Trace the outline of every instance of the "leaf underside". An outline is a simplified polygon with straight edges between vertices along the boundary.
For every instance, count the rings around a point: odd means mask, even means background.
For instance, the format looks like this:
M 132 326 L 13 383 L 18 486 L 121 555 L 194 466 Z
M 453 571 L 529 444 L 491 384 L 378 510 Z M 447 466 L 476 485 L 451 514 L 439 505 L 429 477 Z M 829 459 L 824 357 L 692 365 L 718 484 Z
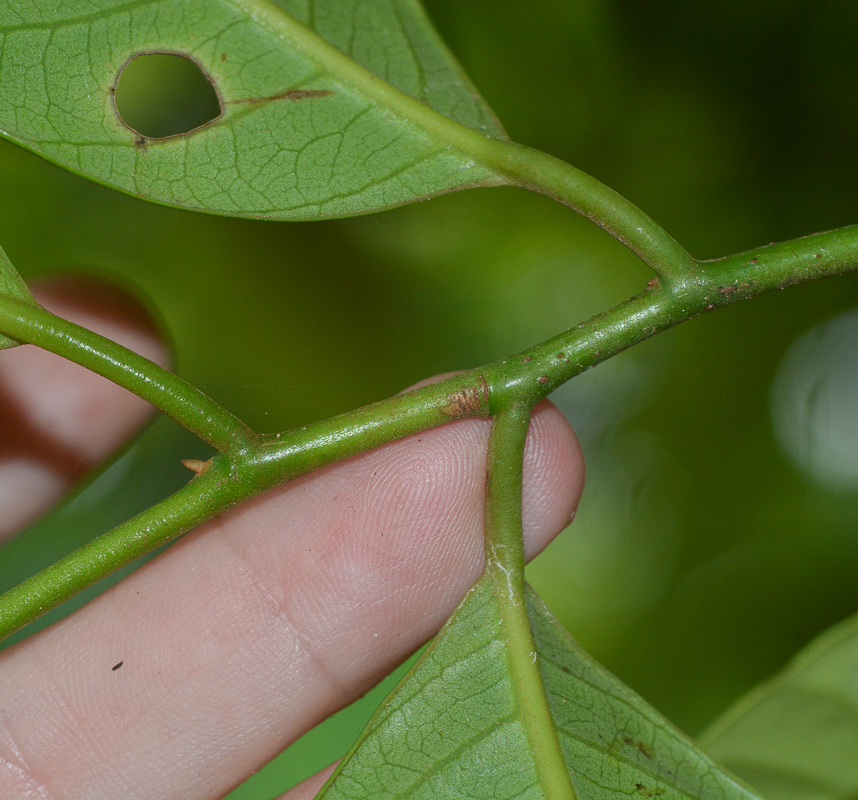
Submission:
M 782 672 L 741 699 L 712 726 L 702 739 L 707 751 L 747 780 L 768 800 L 854 800 L 858 795 L 858 618 L 857 614 L 822 634 L 798 655 Z
M 451 190 L 497 182 L 493 175 L 421 124 L 421 113 L 437 120 L 438 113 L 491 137 L 505 138 L 503 130 L 433 29 L 417 0 L 354 0 L 345 6 L 342 0 L 100 0 L 35 2 L 0 3 L 0 134 L 70 170 L 133 195 L 165 204 L 222 214 L 277 219 L 303 219 L 361 214 Z M 145 139 L 122 123 L 116 110 L 113 91 L 122 68 L 135 54 L 165 52 L 188 55 L 205 71 L 220 95 L 223 111 L 219 118 L 189 133 L 163 139 Z M 421 102 L 404 99 L 405 114 L 398 90 Z
M 0 248 L 0 297 L 6 297 L 20 300 L 28 305 L 37 306 L 36 301 L 23 280 L 9 260 L 2 248 Z M 22 344 L 15 340 L 0 333 L 0 349 L 5 349 Z
M 507 658 L 498 599 L 492 592 L 492 582 L 482 578 L 468 594 L 450 621 L 404 680 L 386 700 L 319 797 L 326 800 L 475 798 L 493 800 L 545 798 L 527 743 L 528 709 L 518 707 Z M 653 709 L 583 652 L 554 618 L 535 593 L 528 588 L 528 611 L 549 703 L 571 779 L 580 800 L 623 797 L 710 798 L 721 800 L 753 800 L 754 795 L 734 778 L 723 771 Z

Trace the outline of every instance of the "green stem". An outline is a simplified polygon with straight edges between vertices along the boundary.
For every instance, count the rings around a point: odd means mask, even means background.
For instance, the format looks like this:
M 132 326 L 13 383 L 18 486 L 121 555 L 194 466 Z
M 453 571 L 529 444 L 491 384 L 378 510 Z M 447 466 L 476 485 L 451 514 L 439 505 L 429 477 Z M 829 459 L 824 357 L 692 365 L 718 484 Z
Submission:
M 505 650 L 520 713 L 539 780 L 546 797 L 556 800 L 576 800 L 577 795 L 572 785 L 549 706 L 540 668 L 537 663 L 536 648 L 526 608 L 524 589 L 524 556 L 522 518 L 522 482 L 524 450 L 532 407 L 523 403 L 514 403 L 498 412 L 494 419 L 488 446 L 485 528 L 486 546 L 485 574 L 491 578 L 508 646 Z
M 509 179 L 517 186 L 544 194 L 566 205 L 592 221 L 628 247 L 666 283 L 680 280 L 694 263 L 690 254 L 644 212 L 624 197 L 600 181 L 565 162 L 545 153 L 520 144 L 495 140 L 483 144 L 481 161 Z
M 269 0 L 232 0 L 236 5 L 244 9 L 292 47 L 318 62 L 321 68 L 399 118 L 412 124 L 425 136 L 446 148 L 450 147 L 484 165 L 496 175 L 478 185 L 515 185 L 545 194 L 567 205 L 594 222 L 630 248 L 665 281 L 679 278 L 692 261 L 690 255 L 651 218 L 619 194 L 596 179 L 558 159 L 534 149 L 489 136 L 456 121 L 399 90 L 359 64 Z
M 8 297 L 0 297 L 0 331 L 19 341 L 34 344 L 76 363 L 127 389 L 150 403 L 221 452 L 234 457 L 254 445 L 255 436 L 245 424 L 197 389 L 159 365 L 110 340 L 47 311 Z
M 644 293 L 590 319 L 573 329 L 550 339 L 509 359 L 502 388 L 492 385 L 492 392 L 523 389 L 532 399 L 541 399 L 570 379 L 593 366 L 654 335 L 700 315 L 734 303 L 805 282 L 858 270 L 858 224 L 840 229 L 774 244 L 711 261 L 696 261 L 684 279 L 673 284 L 650 286 Z M 536 371 L 523 371 L 516 368 L 515 361 L 527 362 Z
M 107 576 L 216 515 L 250 494 L 247 485 L 230 479 L 229 465 L 222 458 L 203 474 L 195 478 L 174 494 L 27 579 L 0 596 L 0 641 L 48 611 Z
M 293 431 L 252 439 L 249 432 L 235 439 L 243 444 L 233 462 L 223 458 L 218 469 L 231 471 L 231 489 L 201 497 L 196 494 L 215 480 L 212 469 L 168 500 L 169 515 L 162 516 L 162 505 L 124 524 L 49 568 L 53 588 L 49 605 L 38 593 L 39 575 L 0 597 L 1 636 L 15 629 L 5 623 L 10 598 L 14 598 L 16 625 L 25 624 L 110 572 L 220 512 L 225 507 L 319 467 L 452 420 L 498 413 L 516 403 L 531 407 L 570 378 L 665 329 L 722 306 L 808 280 L 858 269 L 858 225 L 706 262 L 696 262 L 686 281 L 655 287 L 562 334 L 517 355 L 404 394 Z M 198 428 L 205 423 L 193 415 L 192 397 L 206 397 L 138 355 L 43 312 L 36 315 L 12 301 L 0 300 L 0 331 L 19 339 L 44 342 L 48 348 L 90 367 L 111 378 L 114 371 L 129 389 L 128 372 L 139 373 L 143 389 L 158 386 L 159 408 L 169 404 L 173 384 L 183 388 L 177 419 L 189 418 Z M 230 427 L 222 422 L 213 434 L 202 428 L 205 441 L 231 447 Z M 126 540 L 136 542 L 125 561 L 115 560 L 112 554 Z M 76 332 L 87 344 L 65 344 L 68 331 Z M 44 319 L 46 324 L 22 324 L 15 320 Z

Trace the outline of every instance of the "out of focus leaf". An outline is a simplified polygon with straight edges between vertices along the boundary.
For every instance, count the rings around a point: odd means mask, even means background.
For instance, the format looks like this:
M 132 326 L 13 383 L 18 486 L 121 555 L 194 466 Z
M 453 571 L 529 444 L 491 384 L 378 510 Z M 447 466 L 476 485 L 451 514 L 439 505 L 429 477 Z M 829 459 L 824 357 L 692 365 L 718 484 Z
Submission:
M 807 647 L 779 674 L 750 692 L 714 723 L 704 735 L 701 743 L 711 755 L 751 783 L 768 800 L 845 800 L 858 796 L 858 615 L 850 618 L 821 635 Z
M 356 0 L 344 15 L 341 2 L 281 0 L 276 4 L 265 0 L 167 0 L 128 3 L 123 0 L 79 0 L 75 2 L 19 3 L 0 5 L 0 134 L 85 177 L 156 202 L 222 214 L 277 219 L 304 219 L 358 214 L 465 187 L 496 182 L 492 173 L 458 151 L 453 140 L 465 129 L 445 117 L 493 137 L 503 136 L 502 129 L 431 27 L 417 0 Z M 164 138 L 125 125 L 116 107 L 117 85 L 124 66 L 133 58 L 154 53 L 184 55 L 201 69 L 217 90 L 223 113 L 205 125 Z
M 386 798 L 542 798 L 552 796 L 538 775 L 525 728 L 534 723 L 511 673 L 500 607 L 509 600 L 492 591 L 492 582 L 483 577 L 468 594 L 449 623 L 403 681 L 384 703 L 320 797 L 382 800 Z M 606 800 L 618 797 L 709 798 L 720 800 L 753 800 L 754 796 L 745 786 L 721 769 L 639 697 L 582 651 L 534 593 L 529 589 L 527 609 L 537 649 L 533 656 L 540 665 L 553 721 L 578 800 Z
M 0 248 L 0 296 L 15 298 L 29 305 L 37 306 L 36 301 L 23 280 L 15 269 L 2 248 Z M 0 333 L 0 350 L 16 346 L 19 342 Z

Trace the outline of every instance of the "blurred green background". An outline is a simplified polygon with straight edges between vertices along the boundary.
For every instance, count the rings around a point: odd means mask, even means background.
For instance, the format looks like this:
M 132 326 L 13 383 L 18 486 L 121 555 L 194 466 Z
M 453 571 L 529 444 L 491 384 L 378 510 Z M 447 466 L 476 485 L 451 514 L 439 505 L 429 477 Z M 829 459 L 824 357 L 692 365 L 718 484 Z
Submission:
M 853 274 L 736 305 L 661 335 L 572 382 L 553 398 L 577 427 L 588 458 L 588 486 L 576 521 L 530 570 L 530 579 L 576 638 L 610 669 L 692 735 L 748 688 L 772 672 L 813 635 L 858 609 L 858 277 Z M 158 312 L 173 342 L 178 371 L 262 432 L 292 427 L 372 401 L 436 372 L 471 367 L 530 345 L 640 291 L 650 275 L 622 247 L 568 210 L 520 190 L 468 191 L 374 216 L 325 223 L 283 224 L 223 219 L 155 207 L 88 183 L 0 142 L 0 243 L 26 278 L 70 268 L 90 268 L 132 287 Z M 708 258 L 857 221 L 855 134 L 858 129 L 858 5 L 845 0 L 785 1 L 565 0 L 470 2 L 426 0 L 431 17 L 514 139 L 547 150 L 605 181 L 645 209 L 697 257 Z M 8 586 L 186 481 L 178 460 L 206 450 L 170 423 L 161 419 L 130 449 L 58 511 L 0 551 L 0 589 Z M 376 693 L 316 731 L 233 794 L 241 800 L 267 799 L 341 755 L 381 697 Z

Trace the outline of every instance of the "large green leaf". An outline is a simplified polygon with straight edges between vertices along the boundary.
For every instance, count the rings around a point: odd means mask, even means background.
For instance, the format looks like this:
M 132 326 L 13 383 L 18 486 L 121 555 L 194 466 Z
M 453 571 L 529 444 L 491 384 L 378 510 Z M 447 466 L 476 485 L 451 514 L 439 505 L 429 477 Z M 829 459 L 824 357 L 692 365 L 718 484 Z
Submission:
M 819 636 L 779 674 L 742 698 L 707 731 L 702 741 L 708 752 L 749 781 L 769 800 L 854 800 L 858 795 L 858 616 L 854 616 Z
M 383 800 L 387 798 L 484 798 L 490 800 L 551 797 L 539 777 L 528 743 L 527 726 L 534 722 L 511 673 L 501 605 L 508 600 L 493 591 L 493 582 L 484 577 L 474 586 L 443 630 L 394 693 L 386 700 L 320 797 Z M 720 800 L 753 800 L 754 795 L 734 778 L 723 771 L 641 699 L 582 651 L 530 589 L 527 609 L 537 648 L 531 656 L 539 663 L 555 728 L 579 800 L 612 800 L 617 797 L 708 798 Z
M 0 248 L 0 296 L 8 297 L 20 300 L 29 305 L 36 306 L 36 301 L 23 280 L 15 269 L 2 248 Z M 0 333 L 0 350 L 21 344 L 17 341 Z
M 416 0 L 353 0 L 346 10 L 340 0 L 92 0 L 0 3 L 0 134 L 73 171 L 135 195 L 166 204 L 224 214 L 279 219 L 317 218 L 362 213 L 465 187 L 495 183 L 496 177 L 463 151 L 486 136 L 503 137 L 502 129 L 435 33 Z M 145 139 L 122 122 L 115 107 L 114 90 L 122 67 L 135 55 L 154 51 L 190 56 L 207 74 L 220 95 L 223 111 L 219 118 L 188 133 L 161 139 Z

